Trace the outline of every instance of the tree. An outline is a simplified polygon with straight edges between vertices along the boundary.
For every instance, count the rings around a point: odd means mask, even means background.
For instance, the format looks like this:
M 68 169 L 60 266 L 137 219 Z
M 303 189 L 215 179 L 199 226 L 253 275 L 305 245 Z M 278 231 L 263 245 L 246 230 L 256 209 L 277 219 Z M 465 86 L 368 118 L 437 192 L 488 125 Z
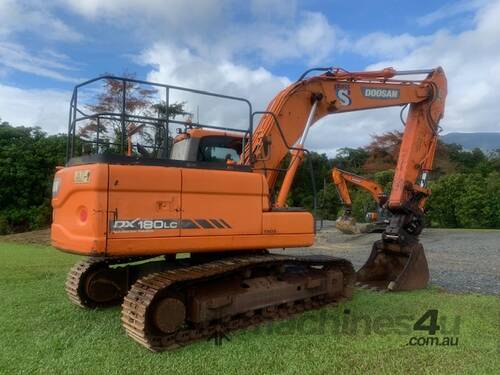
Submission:
M 167 106 L 166 101 L 161 101 L 158 103 L 153 105 L 152 108 L 158 113 L 161 118 L 166 119 L 167 117 L 167 111 L 168 113 L 168 119 L 174 119 L 178 116 L 191 116 L 192 114 L 184 109 L 186 102 L 176 102 Z M 168 107 L 168 112 L 167 110 Z
M 487 182 L 487 178 L 479 174 L 470 174 L 466 176 L 462 193 L 458 198 L 456 213 L 459 226 L 466 228 L 494 228 L 498 221 L 499 214 L 497 210 L 498 198 L 497 198 L 500 193 L 498 177 L 493 176 Z M 492 191 L 488 191 L 488 182 Z
M 329 179 L 331 182 L 331 176 L 329 176 L 331 168 L 329 161 L 326 155 L 312 152 L 306 155 L 297 172 L 294 181 L 292 190 L 288 198 L 288 206 L 313 208 L 313 190 L 311 178 L 311 172 L 310 168 L 312 164 L 314 176 L 314 182 L 317 194 L 323 186 L 325 179 Z M 283 165 L 287 168 L 289 164 L 289 158 L 285 158 Z M 278 185 L 276 189 L 280 189 Z
M 394 169 L 389 169 L 387 170 L 381 171 L 374 174 L 374 179 L 383 189 L 386 194 L 389 194 L 391 190 L 392 186 L 392 182 L 394 177 L 395 171 Z
M 100 141 L 104 146 L 104 150 L 121 153 L 122 125 L 122 110 L 125 115 L 125 130 L 128 135 L 136 134 L 140 135 L 143 145 L 154 146 L 162 141 L 163 132 L 158 129 L 165 124 L 159 121 L 157 127 L 151 126 L 136 116 L 162 119 L 166 119 L 167 109 L 169 118 L 172 119 L 179 115 L 188 115 L 189 113 L 184 110 L 185 102 L 174 102 L 167 107 L 165 101 L 158 101 L 158 90 L 152 86 L 144 85 L 135 82 L 123 81 L 111 78 L 105 78 L 102 92 L 96 95 L 93 102 L 85 105 L 86 109 L 94 114 L 112 113 L 116 115 L 90 120 L 79 129 L 79 136 L 87 140 L 95 140 L 97 131 L 100 133 Z M 124 78 L 135 79 L 135 74 L 124 73 Z
M 435 226 L 444 227 L 487 228 L 500 228 L 500 173 L 495 171 L 486 176 L 479 173 L 473 173 L 469 174 L 459 173 L 446 176 L 435 182 L 430 185 L 432 192 L 427 204 L 427 216 L 431 224 Z
M 392 169 L 396 167 L 400 147 L 402 142 L 403 133 L 396 131 L 383 133 L 382 135 L 373 135 L 371 141 L 366 148 L 368 155 L 368 157 L 363 167 L 364 172 L 370 174 L 388 169 Z
M 431 175 L 432 179 L 436 180 L 443 176 L 455 173 L 459 170 L 456 162 L 451 156 L 463 147 L 455 144 L 447 144 L 438 139 L 438 144 L 436 149 L 436 153 L 433 165 L 433 170 Z
M 332 181 L 326 181 L 322 189 L 319 190 L 318 197 L 318 213 L 320 218 L 330 220 L 335 220 L 338 216 L 342 205 L 338 194 L 335 186 Z
M 93 103 L 85 105 L 86 109 L 95 114 L 102 113 L 113 113 L 120 114 L 124 110 L 125 113 L 131 115 L 151 115 L 150 110 L 154 96 L 158 90 L 151 88 L 143 88 L 138 83 L 118 80 L 110 78 L 106 78 L 101 92 L 97 94 Z M 90 121 L 79 129 L 80 136 L 87 138 L 91 137 L 98 130 L 103 133 L 103 139 L 106 134 L 110 133 L 116 135 L 121 135 L 121 126 L 120 117 L 112 120 L 99 122 L 99 130 L 98 123 L 95 119 Z M 126 73 L 122 76 L 126 78 L 134 79 L 136 75 Z M 125 107 L 123 108 L 124 91 L 125 89 Z M 130 126 L 130 122 L 127 122 L 127 126 Z
M 426 205 L 427 219 L 432 225 L 442 227 L 448 227 L 450 228 L 457 227 L 459 223 L 456 212 L 458 208 L 458 199 L 462 194 L 465 181 L 465 175 L 461 174 L 451 174 L 453 175 L 446 176 L 435 182 L 430 182 L 430 187 L 432 194 L 428 200 Z
M 56 166 L 64 163 L 66 148 L 66 137 L 62 135 L 47 136 L 40 128 L 20 127 L 14 127 L 3 121 L 0 125 L 0 183 L 0 233 L 30 230 L 45 226 L 50 223 L 51 212 L 50 203 L 52 181 Z
M 488 175 L 485 179 L 487 196 L 489 197 L 492 210 L 494 214 L 491 224 L 491 227 L 496 228 L 500 228 L 500 172 L 495 170 Z
M 338 168 L 343 169 L 349 171 L 353 173 L 362 173 L 362 169 L 369 156 L 368 152 L 362 148 L 342 148 L 337 151 L 336 157 L 332 161 L 333 165 Z

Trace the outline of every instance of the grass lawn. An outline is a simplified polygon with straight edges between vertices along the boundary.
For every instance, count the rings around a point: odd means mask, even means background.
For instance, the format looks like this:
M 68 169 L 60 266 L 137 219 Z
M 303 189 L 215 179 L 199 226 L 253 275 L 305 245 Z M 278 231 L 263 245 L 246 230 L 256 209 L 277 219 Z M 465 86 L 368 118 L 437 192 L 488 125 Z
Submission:
M 325 308 L 304 314 L 287 322 L 277 322 L 252 331 L 237 332 L 230 335 L 231 342 L 224 341 L 219 347 L 212 342 L 202 342 L 180 350 L 158 354 L 152 353 L 126 337 L 119 320 L 120 311 L 119 307 L 104 310 L 86 311 L 72 305 L 67 301 L 64 290 L 65 274 L 78 257 L 62 253 L 47 247 L 6 243 L 0 243 L 0 373 L 117 373 L 177 373 L 181 374 L 270 373 L 302 374 L 309 373 L 429 373 L 500 373 L 500 325 L 499 321 L 500 301 L 498 296 L 463 295 L 446 293 L 436 288 L 408 293 L 392 294 L 377 294 L 357 290 L 353 299 L 341 306 Z M 446 336 L 458 337 L 458 346 L 417 346 L 407 345 L 411 337 L 429 337 L 426 331 L 413 331 L 413 323 L 429 309 L 437 309 L 440 329 L 435 336 L 442 340 Z

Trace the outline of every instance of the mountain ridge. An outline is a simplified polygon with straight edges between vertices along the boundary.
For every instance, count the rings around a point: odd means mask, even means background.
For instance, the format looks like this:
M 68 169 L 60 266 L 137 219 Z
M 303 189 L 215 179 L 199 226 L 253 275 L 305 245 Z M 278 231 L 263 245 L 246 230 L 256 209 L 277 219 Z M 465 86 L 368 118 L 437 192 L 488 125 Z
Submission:
M 455 143 L 460 145 L 466 150 L 471 150 L 475 148 L 480 148 L 483 152 L 494 151 L 500 148 L 500 132 L 473 132 L 469 133 L 459 132 L 451 132 L 444 135 L 440 136 L 440 138 L 443 142 L 448 144 Z

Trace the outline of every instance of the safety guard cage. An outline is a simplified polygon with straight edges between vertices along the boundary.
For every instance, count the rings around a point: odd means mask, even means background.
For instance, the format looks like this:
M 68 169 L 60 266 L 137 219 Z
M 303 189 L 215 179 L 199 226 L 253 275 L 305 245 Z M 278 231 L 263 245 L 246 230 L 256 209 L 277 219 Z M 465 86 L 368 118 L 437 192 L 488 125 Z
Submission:
M 95 121 L 95 138 L 85 140 L 80 137 L 78 142 L 94 145 L 99 153 L 99 147 L 105 144 L 118 147 L 119 154 L 126 155 L 127 124 L 142 124 L 165 130 L 167 142 L 170 133 L 169 128 L 170 124 L 180 125 L 189 128 L 197 127 L 231 132 L 242 133 L 242 150 L 248 149 L 252 150 L 253 119 L 251 102 L 244 98 L 182 87 L 123 77 L 105 75 L 84 82 L 75 86 L 70 103 L 68 127 L 68 138 L 66 156 L 66 163 L 75 156 L 75 141 L 77 137 L 76 130 L 78 124 L 84 121 Z M 242 103 L 248 107 L 248 127 L 244 129 L 232 128 L 170 118 L 169 109 L 172 95 L 175 91 L 228 100 L 229 104 L 237 102 Z M 98 112 L 90 114 L 85 112 L 78 103 L 79 95 L 83 88 L 100 81 L 111 81 L 120 82 L 122 87 L 120 95 L 121 105 L 121 110 L 117 112 Z M 127 110 L 127 84 L 145 85 L 158 91 L 160 103 L 163 91 L 166 112 L 163 116 L 157 115 L 156 117 L 130 113 Z M 112 142 L 102 139 L 101 121 L 115 121 L 121 124 L 120 128 L 119 139 Z M 247 158 L 251 164 L 253 158 Z M 170 157 L 166 155 L 166 160 Z

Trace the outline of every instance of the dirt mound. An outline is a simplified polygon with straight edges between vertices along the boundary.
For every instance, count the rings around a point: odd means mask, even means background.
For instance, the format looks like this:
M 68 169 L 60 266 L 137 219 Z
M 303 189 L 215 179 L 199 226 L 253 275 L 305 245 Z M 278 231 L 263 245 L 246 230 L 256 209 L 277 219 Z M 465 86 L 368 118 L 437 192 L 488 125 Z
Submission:
M 339 217 L 335 222 L 335 226 L 338 230 L 344 234 L 348 234 L 352 235 L 365 233 L 369 233 L 376 227 L 371 223 L 357 223 L 355 219 L 351 218 Z
M 355 219 L 353 218 L 340 217 L 336 220 L 335 225 L 335 227 L 343 233 L 346 234 L 358 234 L 361 232 L 360 231 L 356 224 L 357 224 Z
M 50 229 L 42 229 L 44 230 L 39 230 L 27 232 L 8 235 L 0 236 L 0 242 L 11 242 L 27 244 L 50 245 L 51 241 L 50 240 Z

